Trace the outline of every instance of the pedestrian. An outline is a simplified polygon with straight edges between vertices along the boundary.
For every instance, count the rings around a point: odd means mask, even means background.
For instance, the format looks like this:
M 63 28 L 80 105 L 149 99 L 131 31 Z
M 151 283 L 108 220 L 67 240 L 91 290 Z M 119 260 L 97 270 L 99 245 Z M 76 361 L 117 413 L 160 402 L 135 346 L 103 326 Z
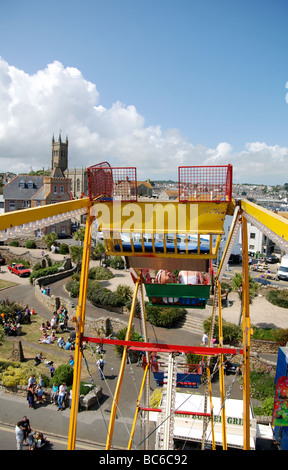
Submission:
M 51 378 L 53 378 L 55 370 L 53 363 L 53 360 L 50 365 L 50 369 L 48 370 L 50 370 L 50 374 Z
M 204 332 L 204 334 L 202 338 L 202 344 L 203 346 L 207 346 L 208 344 L 208 338 L 209 340 L 207 333 L 208 332 Z
M 23 431 L 23 445 L 28 445 L 27 442 L 27 438 L 30 432 L 31 432 L 31 428 L 29 418 L 28 420 L 27 416 L 23 416 L 21 423 L 21 427 Z
M 27 387 L 27 398 L 29 406 L 29 408 L 34 408 L 35 406 L 34 388 L 34 385 L 31 385 Z
M 64 401 L 67 389 L 66 383 L 64 382 L 60 385 L 58 393 L 58 411 L 62 411 L 64 408 Z
M 72 393 L 72 389 L 71 387 L 69 394 L 69 407 L 71 410 L 72 399 L 73 391 Z
M 43 360 L 42 353 L 41 351 L 40 353 L 36 355 L 35 360 L 35 366 L 39 365 Z
M 43 403 L 44 402 L 43 397 L 43 387 L 39 385 L 38 384 L 37 391 L 37 395 L 38 401 L 39 403 Z
M 51 403 L 57 404 L 58 392 L 58 387 L 55 382 L 54 384 L 53 382 L 52 390 L 51 399 Z
M 72 367 L 74 366 L 74 360 L 72 355 L 70 355 L 68 360 L 67 363 L 68 364 Z
M 21 426 L 21 421 L 18 421 L 15 427 L 16 440 L 17 450 L 22 450 L 24 437 L 24 432 Z
M 29 379 L 28 380 L 28 387 L 30 387 L 32 385 L 36 385 L 36 382 L 35 375 L 31 375 Z
M 100 358 L 97 362 L 98 367 L 100 374 L 101 380 L 104 380 L 104 375 L 103 373 L 105 362 L 102 355 L 101 356 Z

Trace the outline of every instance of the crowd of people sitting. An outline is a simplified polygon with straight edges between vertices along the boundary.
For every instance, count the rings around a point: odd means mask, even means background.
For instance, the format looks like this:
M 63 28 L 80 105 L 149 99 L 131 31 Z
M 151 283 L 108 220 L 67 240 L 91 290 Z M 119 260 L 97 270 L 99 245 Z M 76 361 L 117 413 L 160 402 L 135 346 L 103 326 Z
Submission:
M 4 314 L 6 313 L 1 313 L 0 318 L 0 322 L 2 325 L 6 336 L 17 336 L 21 335 L 22 330 L 21 323 L 31 323 L 31 315 L 36 314 L 33 308 L 29 309 L 28 305 L 26 305 L 25 308 L 17 312 L 15 316 Z

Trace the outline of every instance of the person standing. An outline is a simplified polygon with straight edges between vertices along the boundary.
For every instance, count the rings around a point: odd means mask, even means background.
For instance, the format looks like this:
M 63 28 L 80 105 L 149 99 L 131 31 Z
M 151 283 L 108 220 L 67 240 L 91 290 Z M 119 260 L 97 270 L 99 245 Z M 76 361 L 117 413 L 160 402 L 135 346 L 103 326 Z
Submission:
M 209 338 L 207 332 L 204 332 L 204 334 L 202 338 L 202 344 L 203 346 L 207 346 L 208 344 L 208 340 Z
M 21 422 L 21 427 L 23 431 L 23 444 L 26 445 L 27 445 L 27 441 L 26 441 L 28 436 L 31 431 L 31 428 L 29 418 L 28 420 L 27 416 L 23 416 L 23 418 Z
M 16 440 L 17 450 L 22 450 L 23 446 L 24 434 L 24 432 L 21 425 L 22 424 L 20 420 L 16 425 L 15 428 Z
M 104 380 L 104 376 L 103 373 L 105 362 L 102 355 L 101 355 L 100 359 L 97 362 L 98 367 L 100 374 L 101 380 Z
M 63 382 L 62 385 L 60 385 L 58 393 L 58 411 L 60 411 L 64 409 L 63 406 L 64 401 L 67 389 L 66 383 Z

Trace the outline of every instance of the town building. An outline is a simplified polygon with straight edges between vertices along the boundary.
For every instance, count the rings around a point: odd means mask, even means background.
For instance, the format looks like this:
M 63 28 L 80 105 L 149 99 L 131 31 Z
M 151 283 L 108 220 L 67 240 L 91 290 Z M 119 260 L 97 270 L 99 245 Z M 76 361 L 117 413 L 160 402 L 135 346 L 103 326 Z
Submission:
M 60 134 L 59 139 L 56 143 L 53 135 L 52 142 L 52 150 L 51 173 L 49 176 L 18 175 L 3 187 L 4 208 L 4 212 L 9 212 L 23 209 L 36 207 L 66 201 L 71 199 L 71 180 L 65 176 L 64 172 L 67 168 L 68 162 L 68 140 L 66 137 L 66 142 L 62 142 Z M 46 234 L 52 232 L 71 235 L 71 220 L 66 220 L 54 224 L 37 231 L 36 235 Z

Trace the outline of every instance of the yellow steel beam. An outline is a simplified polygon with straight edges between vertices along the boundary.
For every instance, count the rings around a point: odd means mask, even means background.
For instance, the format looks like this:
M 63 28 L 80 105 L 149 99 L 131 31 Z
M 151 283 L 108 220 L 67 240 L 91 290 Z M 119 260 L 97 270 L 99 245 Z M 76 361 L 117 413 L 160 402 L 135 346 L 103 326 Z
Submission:
M 119 374 L 111 410 L 109 426 L 107 435 L 106 444 L 106 450 L 109 450 L 111 448 L 113 435 L 114 431 L 114 427 L 119 400 L 120 393 L 122 385 L 127 357 L 127 346 L 124 346 Z M 126 335 L 126 340 L 129 340 L 132 328 L 135 309 L 136 305 L 138 289 L 141 281 L 140 278 L 138 278 L 135 285 L 134 295 L 133 296 L 130 315 Z
M 243 353 L 244 357 L 243 372 L 243 422 L 244 420 L 243 429 L 243 446 L 244 450 L 250 450 L 250 336 L 251 332 L 250 327 L 249 294 L 249 272 L 248 249 L 248 243 L 247 222 L 246 218 L 242 214 L 242 290 L 243 312 Z
M 133 438 L 134 438 L 135 429 L 138 416 L 141 399 L 142 395 L 146 380 L 147 373 L 150 366 L 150 363 L 148 362 L 145 369 L 143 378 L 139 394 L 137 401 L 137 404 L 134 417 L 131 433 L 131 434 L 128 445 L 127 450 L 131 450 Z
M 225 400 L 225 394 L 224 371 L 224 359 L 223 354 L 220 354 L 219 363 L 219 380 L 220 386 L 221 408 L 221 415 L 222 437 L 222 444 L 223 450 L 227 450 L 227 438 L 226 423 Z M 221 285 L 219 281 L 217 281 L 218 301 L 218 318 L 219 340 L 219 346 L 223 348 L 223 334 L 222 315 L 221 292 Z
M 134 203 L 112 201 L 114 202 L 97 202 L 93 204 L 92 214 L 96 216 L 99 226 L 99 230 L 104 232 L 139 233 L 159 234 L 163 233 L 176 234 L 206 234 L 221 235 L 224 233 L 223 228 L 224 221 L 226 213 L 233 214 L 234 204 L 225 202 L 215 203 L 211 202 L 205 203 L 201 202 L 197 203 L 187 202 L 187 203 L 159 201 L 132 202 Z
M 15 211 L 4 213 L 0 215 L 0 230 L 3 230 L 15 227 L 21 225 L 36 221 L 41 219 L 50 217 L 79 209 L 87 209 L 87 213 L 92 204 L 87 197 L 82 199 L 73 200 L 51 204 Z
M 79 299 L 77 309 L 77 317 L 72 320 L 75 321 L 76 339 L 75 344 L 74 367 L 72 393 L 72 397 L 70 417 L 68 443 L 67 450 L 75 450 L 78 408 L 79 402 L 79 396 L 81 369 L 82 355 L 81 349 L 82 343 L 82 338 L 84 331 L 85 321 L 86 303 L 90 256 L 91 248 L 91 227 L 94 217 L 91 217 L 89 213 L 87 216 L 85 234 L 83 248 L 83 252 L 81 273 Z
M 272 231 L 277 235 L 287 241 L 288 241 L 288 219 L 280 215 L 266 209 L 246 200 L 241 200 L 241 208 L 244 213 L 251 216 L 259 222 L 268 228 Z

